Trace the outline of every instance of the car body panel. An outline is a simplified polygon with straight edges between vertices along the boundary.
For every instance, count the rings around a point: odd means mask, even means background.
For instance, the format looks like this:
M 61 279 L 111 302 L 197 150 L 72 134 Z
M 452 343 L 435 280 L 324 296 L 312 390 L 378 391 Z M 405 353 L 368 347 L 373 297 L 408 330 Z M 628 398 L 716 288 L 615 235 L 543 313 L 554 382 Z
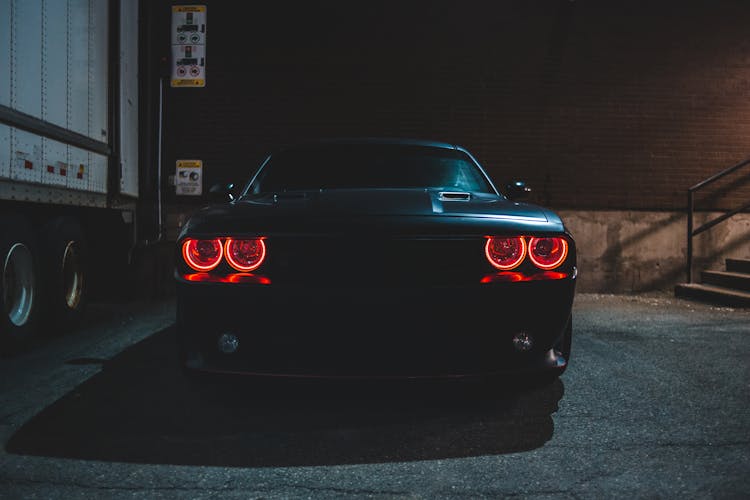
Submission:
M 340 230 L 351 231 L 352 226 L 388 231 L 429 232 L 429 228 L 452 234 L 531 231 L 540 233 L 564 231 L 563 223 L 558 217 L 541 208 L 529 204 L 513 202 L 496 195 L 478 195 L 468 201 L 443 201 L 439 199 L 441 191 L 413 190 L 339 190 L 328 192 L 303 192 L 281 196 L 267 195 L 244 199 L 231 204 L 208 207 L 194 214 L 182 230 L 181 237 L 190 234 L 205 234 L 236 231 L 245 234 L 284 231 L 303 231 L 312 224 L 323 230 L 336 231 L 337 225 Z

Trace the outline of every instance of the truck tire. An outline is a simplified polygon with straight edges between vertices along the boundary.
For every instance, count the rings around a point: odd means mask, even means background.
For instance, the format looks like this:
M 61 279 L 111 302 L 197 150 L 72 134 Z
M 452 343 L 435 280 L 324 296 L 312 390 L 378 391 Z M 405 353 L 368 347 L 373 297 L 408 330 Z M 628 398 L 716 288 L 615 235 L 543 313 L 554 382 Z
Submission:
M 0 354 L 5 356 L 14 354 L 29 347 L 37 334 L 37 321 L 40 309 L 38 260 L 38 247 L 30 223 L 23 217 L 4 216 L 0 218 L 0 292 Z
M 88 281 L 89 262 L 88 247 L 83 229 L 76 219 L 69 217 L 56 217 L 44 225 L 40 233 L 40 240 L 43 244 L 41 254 L 45 285 L 43 299 L 47 331 L 53 334 L 64 331 L 64 327 L 69 326 L 80 320 L 87 303 L 89 286 Z

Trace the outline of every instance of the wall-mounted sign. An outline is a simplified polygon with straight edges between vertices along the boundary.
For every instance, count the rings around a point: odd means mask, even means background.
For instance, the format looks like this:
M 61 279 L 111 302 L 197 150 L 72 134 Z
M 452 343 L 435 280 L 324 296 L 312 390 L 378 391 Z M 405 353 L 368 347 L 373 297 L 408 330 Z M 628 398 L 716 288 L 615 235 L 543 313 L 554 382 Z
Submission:
M 203 169 L 202 160 L 177 160 L 176 164 L 175 183 L 177 195 L 202 195 L 202 171 Z
M 204 87 L 206 83 L 206 23 L 207 11 L 205 5 L 174 5 L 172 9 L 172 26 L 171 30 L 172 56 L 171 87 Z

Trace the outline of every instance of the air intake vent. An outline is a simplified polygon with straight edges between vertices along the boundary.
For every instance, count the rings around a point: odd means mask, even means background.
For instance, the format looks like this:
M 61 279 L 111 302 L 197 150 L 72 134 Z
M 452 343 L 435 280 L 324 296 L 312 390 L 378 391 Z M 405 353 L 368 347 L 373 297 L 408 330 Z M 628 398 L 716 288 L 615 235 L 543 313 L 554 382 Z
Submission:
M 467 192 L 439 192 L 439 199 L 442 201 L 467 201 L 471 199 L 471 194 Z

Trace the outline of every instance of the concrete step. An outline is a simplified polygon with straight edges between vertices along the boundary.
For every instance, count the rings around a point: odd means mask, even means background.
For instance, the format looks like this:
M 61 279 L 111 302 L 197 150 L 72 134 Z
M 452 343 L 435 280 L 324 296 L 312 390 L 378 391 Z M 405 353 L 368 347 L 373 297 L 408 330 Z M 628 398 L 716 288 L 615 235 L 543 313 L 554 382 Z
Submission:
M 676 284 L 675 291 L 675 296 L 682 298 L 707 302 L 719 305 L 734 307 L 746 307 L 750 308 L 750 292 L 746 292 L 729 288 L 713 285 L 694 283 Z
M 750 273 L 750 259 L 739 259 L 728 258 L 726 261 L 726 270 L 732 272 Z
M 701 272 L 701 282 L 705 284 L 734 289 L 742 291 L 746 291 L 750 292 L 750 273 L 747 273 L 724 271 L 705 270 Z

